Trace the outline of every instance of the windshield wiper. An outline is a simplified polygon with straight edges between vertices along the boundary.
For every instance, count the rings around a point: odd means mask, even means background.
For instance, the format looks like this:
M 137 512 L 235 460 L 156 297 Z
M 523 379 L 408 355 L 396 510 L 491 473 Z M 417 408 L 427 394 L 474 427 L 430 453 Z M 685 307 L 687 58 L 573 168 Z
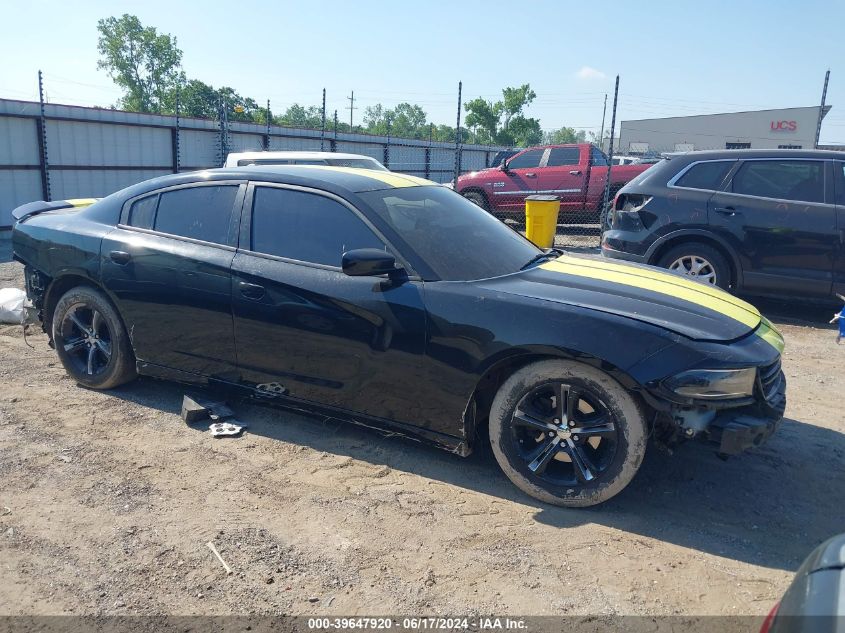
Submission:
M 556 258 L 564 254 L 564 250 L 556 248 L 552 248 L 539 254 L 534 257 L 521 267 L 520 270 L 524 270 L 528 268 L 534 264 L 545 259 L 552 258 Z

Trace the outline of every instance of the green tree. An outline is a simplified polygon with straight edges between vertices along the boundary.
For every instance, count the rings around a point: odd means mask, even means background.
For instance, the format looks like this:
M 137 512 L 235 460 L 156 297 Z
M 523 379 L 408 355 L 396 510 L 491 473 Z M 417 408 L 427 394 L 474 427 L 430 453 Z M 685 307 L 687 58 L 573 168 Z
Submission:
M 543 143 L 550 144 L 559 144 L 582 143 L 586 142 L 586 138 L 587 134 L 585 130 L 576 130 L 570 127 L 561 127 L 561 128 L 545 131 L 543 135 Z
M 144 27 L 136 16 L 125 14 L 121 18 L 111 17 L 99 20 L 97 26 L 99 34 L 98 49 L 100 56 L 98 68 L 106 70 L 112 78 L 125 92 L 119 103 L 125 109 L 141 112 L 162 112 L 172 91 L 184 78 L 181 68 L 182 51 L 178 48 L 176 38 L 158 31 L 153 27 Z
M 275 122 L 279 125 L 313 129 L 320 129 L 322 125 L 322 108 L 315 106 L 303 106 L 297 103 L 295 103 L 286 110 L 284 114 L 276 118 Z M 326 121 L 327 129 L 331 128 L 329 121 Z
M 532 145 L 542 142 L 542 132 L 538 119 L 526 117 L 524 113 L 525 108 L 537 97 L 528 83 L 516 88 L 509 87 L 502 89 L 503 99 L 494 103 L 480 98 L 473 99 L 464 105 L 467 112 L 466 125 L 474 132 L 477 142 L 507 145 Z

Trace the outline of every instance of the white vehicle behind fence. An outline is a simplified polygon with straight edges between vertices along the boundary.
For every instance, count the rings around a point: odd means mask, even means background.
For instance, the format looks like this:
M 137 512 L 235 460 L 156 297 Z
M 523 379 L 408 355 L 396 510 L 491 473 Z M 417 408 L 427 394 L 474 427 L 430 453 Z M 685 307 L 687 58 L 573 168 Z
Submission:
M 306 151 L 251 151 L 232 153 L 228 154 L 225 167 L 233 167 L 257 165 L 324 165 L 388 171 L 386 167 L 376 160 L 370 157 L 362 155 L 330 152 Z

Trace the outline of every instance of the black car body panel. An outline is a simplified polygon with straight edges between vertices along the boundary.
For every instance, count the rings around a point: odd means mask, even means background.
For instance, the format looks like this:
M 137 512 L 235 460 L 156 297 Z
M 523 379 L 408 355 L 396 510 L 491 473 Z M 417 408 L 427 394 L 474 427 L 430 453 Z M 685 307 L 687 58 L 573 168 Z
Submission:
M 252 189 L 258 185 L 318 191 L 345 204 L 390 242 L 400 239 L 367 203 L 361 193 L 431 184 L 397 174 L 328 167 L 287 166 L 238 168 L 167 176 L 136 185 L 82 209 L 40 212 L 15 224 L 13 238 L 14 256 L 27 266 L 27 286 L 49 333 L 50 309 L 62 292 L 80 280 L 103 289 L 118 309 L 132 343 L 139 373 L 183 381 L 234 385 L 283 404 L 415 434 L 463 454 L 470 452 L 475 426 L 483 416 L 485 382 L 505 370 L 542 358 L 574 359 L 602 369 L 668 419 L 694 409 L 735 411 L 776 425 L 784 410 L 769 403 L 762 389 L 751 398 L 727 402 L 700 402 L 680 397 L 664 388 L 664 379 L 693 368 L 768 368 L 778 362 L 783 341 L 754 307 L 720 291 L 650 268 L 568 255 L 498 277 L 464 281 L 439 280 L 417 254 L 390 245 L 407 273 L 406 277 L 351 277 L 337 267 L 300 262 L 251 250 Z M 216 244 L 129 225 L 130 205 L 146 196 L 212 184 L 237 187 L 226 237 Z M 472 207 L 486 221 L 497 221 Z
M 702 242 L 716 247 L 731 263 L 734 290 L 753 294 L 829 298 L 845 289 L 845 161 L 838 152 L 791 150 L 727 150 L 693 152 L 674 156 L 653 167 L 621 190 L 615 201 L 610 228 L 603 236 L 602 251 L 605 256 L 629 261 L 654 264 L 673 246 L 690 241 Z M 746 190 L 764 193 L 767 187 L 775 190 L 777 184 L 750 170 L 761 172 L 766 165 L 782 165 L 783 170 L 808 168 L 807 178 L 777 197 L 739 193 Z M 684 176 L 701 164 L 726 166 L 725 172 L 706 185 L 684 186 Z

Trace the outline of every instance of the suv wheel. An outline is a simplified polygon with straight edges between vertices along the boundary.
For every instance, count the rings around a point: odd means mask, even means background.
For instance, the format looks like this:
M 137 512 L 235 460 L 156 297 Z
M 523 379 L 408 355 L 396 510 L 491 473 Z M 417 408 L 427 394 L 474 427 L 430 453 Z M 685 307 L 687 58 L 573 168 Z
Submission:
M 700 282 L 719 287 L 726 290 L 730 287 L 730 270 L 724 256 L 714 248 L 706 244 L 695 242 L 690 242 L 672 248 L 661 257 L 657 265 Z
M 556 505 L 575 507 L 589 506 L 604 502 L 620 492 L 634 477 L 643 459 L 647 439 L 645 417 L 641 407 L 632 395 L 609 375 L 593 367 L 570 361 L 548 360 L 532 364 L 518 371 L 505 381 L 495 396 L 489 418 L 490 441 L 495 458 L 506 475 L 519 488 L 536 499 Z
M 53 341 L 59 357 L 68 374 L 81 385 L 95 389 L 108 389 L 130 381 L 136 377 L 135 359 L 125 330 L 117 312 L 108 299 L 98 290 L 83 286 L 70 289 L 60 298 L 53 313 L 52 324 Z
M 472 202 L 486 211 L 489 211 L 489 207 L 486 199 L 484 194 L 474 191 L 470 191 L 462 194 L 466 199 Z

